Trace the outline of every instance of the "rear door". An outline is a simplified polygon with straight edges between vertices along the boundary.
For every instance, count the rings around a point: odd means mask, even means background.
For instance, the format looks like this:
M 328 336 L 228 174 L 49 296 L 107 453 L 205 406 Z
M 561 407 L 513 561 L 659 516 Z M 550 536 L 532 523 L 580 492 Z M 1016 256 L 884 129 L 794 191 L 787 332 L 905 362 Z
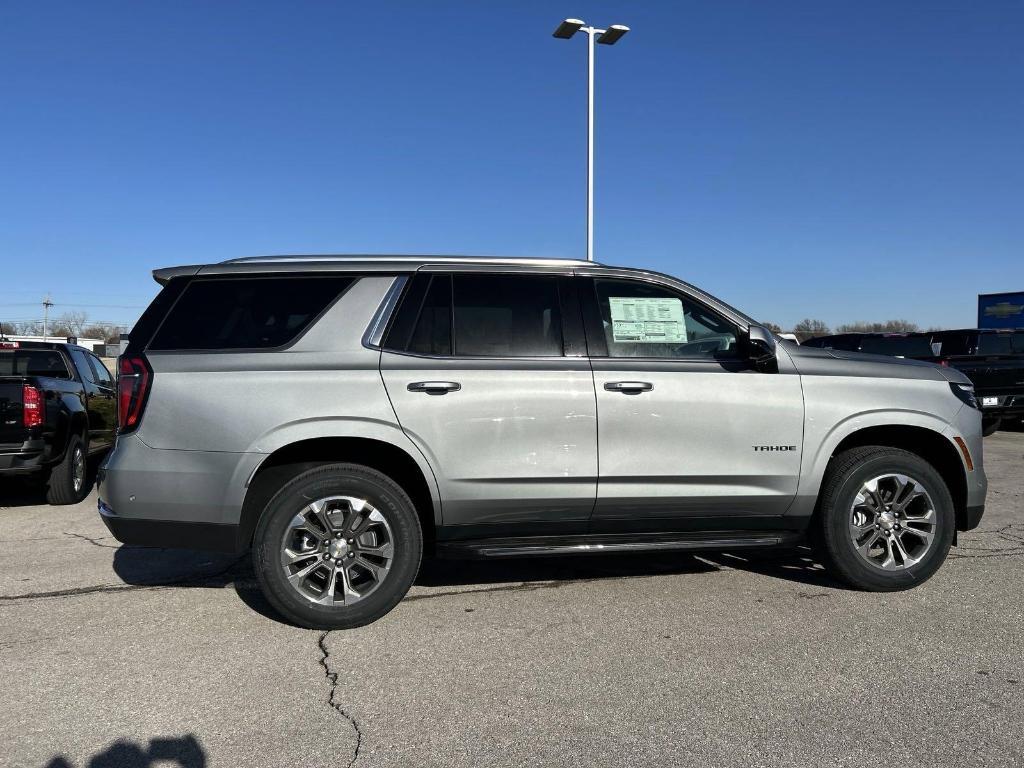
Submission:
M 599 531 L 663 530 L 721 526 L 723 518 L 769 518 L 783 515 L 795 497 L 799 476 L 803 431 L 803 398 L 799 376 L 757 371 L 741 356 L 742 328 L 692 296 L 648 279 L 581 278 L 580 294 L 585 311 L 598 406 L 600 475 L 593 529 Z
M 380 369 L 401 426 L 426 456 L 438 481 L 445 526 L 462 526 L 466 535 L 535 534 L 584 531 L 595 500 L 597 475 L 596 410 L 592 375 L 585 353 L 581 316 L 570 277 L 550 274 L 478 272 L 470 273 L 420 273 L 411 281 L 385 339 Z

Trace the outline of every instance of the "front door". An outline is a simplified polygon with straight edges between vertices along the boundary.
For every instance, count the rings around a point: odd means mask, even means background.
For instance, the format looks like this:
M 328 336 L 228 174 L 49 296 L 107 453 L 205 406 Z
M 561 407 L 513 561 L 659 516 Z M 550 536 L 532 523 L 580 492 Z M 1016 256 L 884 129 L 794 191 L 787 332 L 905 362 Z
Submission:
M 717 527 L 724 518 L 769 518 L 782 516 L 795 496 L 800 468 L 803 425 L 803 400 L 799 376 L 756 371 L 740 354 L 741 328 L 688 294 L 646 279 L 586 279 L 582 282 L 598 407 L 600 479 L 593 523 L 594 531 Z
M 444 527 L 463 526 L 468 535 L 537 534 L 585 531 L 596 497 L 597 467 L 596 410 L 592 374 L 584 353 L 582 321 L 569 276 L 486 273 L 418 275 L 412 280 L 386 338 L 380 364 L 384 382 L 402 428 L 424 454 L 435 475 L 440 490 Z

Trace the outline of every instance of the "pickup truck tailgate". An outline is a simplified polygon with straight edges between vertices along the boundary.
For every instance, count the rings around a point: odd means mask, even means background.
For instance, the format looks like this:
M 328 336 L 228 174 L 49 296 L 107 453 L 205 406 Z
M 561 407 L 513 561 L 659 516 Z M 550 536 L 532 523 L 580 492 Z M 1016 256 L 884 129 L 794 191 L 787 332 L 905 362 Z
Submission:
M 0 450 L 9 450 L 18 448 L 22 445 L 26 437 L 26 430 L 23 424 L 23 414 L 22 409 L 24 380 L 16 377 L 8 378 L 0 378 Z

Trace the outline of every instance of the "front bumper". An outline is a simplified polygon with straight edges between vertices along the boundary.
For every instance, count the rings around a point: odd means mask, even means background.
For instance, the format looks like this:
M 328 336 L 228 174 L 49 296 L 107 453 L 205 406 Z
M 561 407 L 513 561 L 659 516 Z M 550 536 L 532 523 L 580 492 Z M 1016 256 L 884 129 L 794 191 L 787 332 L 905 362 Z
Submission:
M 967 506 L 958 523 L 958 530 L 963 531 L 974 530 L 979 526 L 985 510 L 985 504 L 974 506 Z
M 981 406 L 983 416 L 990 418 L 1005 418 L 1019 416 L 1024 416 L 1024 394 L 990 394 L 982 392 L 975 394 Z M 986 400 L 990 401 L 987 405 Z

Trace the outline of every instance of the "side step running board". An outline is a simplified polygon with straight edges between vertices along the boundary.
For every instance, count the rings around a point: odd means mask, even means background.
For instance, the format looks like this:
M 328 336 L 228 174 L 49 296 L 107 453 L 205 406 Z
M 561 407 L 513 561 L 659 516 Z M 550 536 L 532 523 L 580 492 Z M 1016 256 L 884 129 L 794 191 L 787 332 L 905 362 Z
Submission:
M 501 539 L 482 539 L 439 542 L 436 547 L 437 556 L 444 558 L 497 558 L 623 552 L 721 550 L 780 546 L 796 544 L 802 539 L 802 535 L 792 532 L 775 532 L 760 535 L 719 533 L 711 534 L 638 534 L 633 536 L 618 534 L 579 536 L 550 536 Z

